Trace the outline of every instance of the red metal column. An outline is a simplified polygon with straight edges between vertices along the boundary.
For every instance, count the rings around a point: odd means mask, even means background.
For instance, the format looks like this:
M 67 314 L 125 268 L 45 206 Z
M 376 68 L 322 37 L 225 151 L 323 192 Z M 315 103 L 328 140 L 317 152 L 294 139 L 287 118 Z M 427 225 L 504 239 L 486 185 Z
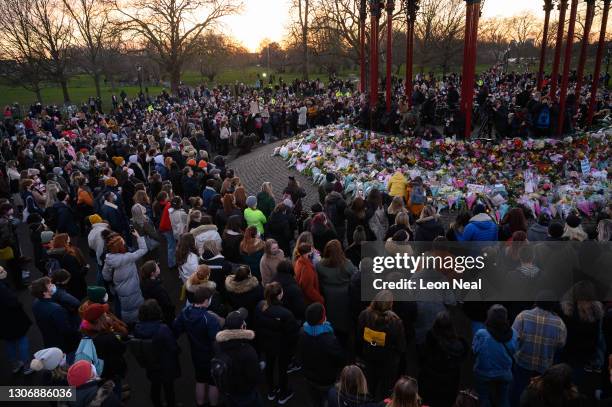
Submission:
M 387 16 L 387 33 L 386 56 L 386 111 L 387 113 L 391 111 L 392 92 L 392 33 L 392 25 L 394 5 L 394 0 L 387 0 L 386 6 Z
M 370 107 L 373 111 L 378 101 L 378 39 L 379 21 L 382 5 L 379 0 L 370 0 L 371 23 L 370 44 Z
M 572 51 L 574 40 L 575 26 L 577 14 L 578 0 L 572 0 L 571 5 L 570 18 L 569 22 L 565 54 L 564 59 L 564 68 L 561 87 L 559 106 L 559 113 L 557 133 L 560 137 L 563 133 L 563 128 L 565 117 L 565 111 L 569 76 L 569 72 L 571 67 Z M 571 118 L 567 119 L 571 121 Z
M 408 106 L 412 108 L 412 97 L 411 99 L 413 84 L 412 86 L 413 68 L 414 40 L 414 29 L 416 18 L 416 13 L 418 9 L 417 0 L 407 0 L 406 8 L 407 16 L 407 34 L 406 62 L 405 85 L 405 94 L 408 100 Z
M 555 53 L 551 77 L 551 81 L 550 96 L 552 101 L 556 101 L 556 92 L 558 84 L 558 80 L 559 68 L 563 38 L 565 22 L 565 17 L 567 8 L 568 0 L 560 0 L 558 7 L 560 13 L 559 16 L 559 21 L 556 42 Z
M 589 43 L 589 38 L 593 21 L 595 9 L 595 0 L 585 0 L 587 3 L 587 8 L 581 50 L 578 69 L 577 72 L 577 81 L 574 94 L 576 95 L 577 101 L 579 100 L 582 86 L 583 82 L 584 72 L 587 54 L 587 50 Z M 574 121 L 575 124 L 575 118 Z
M 480 0 L 466 0 L 466 1 L 472 9 L 471 14 L 471 29 L 467 62 L 468 68 L 467 76 L 464 80 L 466 83 L 465 93 L 466 97 L 465 104 L 465 138 L 468 139 L 471 135 L 471 126 L 474 91 L 475 70 L 476 64 L 476 48 L 477 42 L 478 24 L 480 13 Z
M 599 85 L 599 79 L 601 72 L 601 67 L 605 45 L 605 39 L 607 22 L 609 13 L 609 9 L 611 0 L 604 0 L 604 8 L 602 16 L 602 20 L 596 60 L 591 92 L 591 96 L 589 104 L 587 123 L 590 127 L 592 123 L 595 110 L 597 92 Z
M 462 72 L 461 93 L 461 100 L 460 109 L 464 116 L 466 115 L 466 109 L 468 96 L 467 95 L 467 81 L 469 69 L 469 58 L 471 47 L 470 48 L 471 41 L 470 43 L 472 32 L 472 22 L 473 24 L 472 12 L 473 8 L 472 8 L 470 3 L 466 0 L 466 21 L 464 39 L 464 52 Z
M 367 7 L 366 0 L 360 0 L 359 31 L 359 36 L 360 48 L 359 52 L 360 64 L 360 91 L 361 93 L 365 92 L 366 88 L 366 74 L 365 51 L 365 27 L 367 15 Z
M 544 24 L 542 43 L 541 47 L 539 68 L 537 85 L 537 89 L 541 91 L 544 77 L 544 71 L 546 59 L 546 54 L 548 43 L 548 35 L 550 18 L 550 14 L 554 6 L 552 0 L 544 0 L 545 21 Z

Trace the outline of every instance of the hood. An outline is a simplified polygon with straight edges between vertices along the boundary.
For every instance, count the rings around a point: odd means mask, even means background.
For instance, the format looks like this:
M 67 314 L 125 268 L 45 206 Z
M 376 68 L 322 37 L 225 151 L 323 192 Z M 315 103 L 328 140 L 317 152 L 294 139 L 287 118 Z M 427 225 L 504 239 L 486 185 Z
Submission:
M 325 199 L 326 203 L 333 204 L 343 199 L 342 195 L 339 193 L 335 191 L 333 191 L 329 193 Z
M 188 326 L 196 326 L 202 322 L 204 318 L 204 314 L 207 312 L 207 308 L 201 307 L 196 307 L 192 305 L 183 309 L 182 313 L 184 317 L 185 321 Z
M 161 321 L 149 321 L 145 322 L 141 322 L 137 323 L 134 329 L 133 333 L 135 337 L 144 339 L 148 339 L 153 337 L 158 331 L 161 325 Z
M 120 263 L 121 256 L 128 253 L 108 253 L 106 254 L 105 263 L 106 263 L 110 264 L 108 265 L 115 268 L 119 267 Z M 133 263 L 136 268 L 135 264 Z
M 472 224 L 478 228 L 484 230 L 490 229 L 497 226 L 493 220 L 489 215 L 485 213 L 481 213 L 481 214 L 476 215 L 470 219 L 469 223 Z
M 333 328 L 329 321 L 325 321 L 324 323 L 317 325 L 311 325 L 307 322 L 304 322 L 303 327 L 304 332 L 308 335 L 314 337 L 328 333 L 334 333 Z
M 245 293 L 252 290 L 259 285 L 259 283 L 256 277 L 252 276 L 244 280 L 239 282 L 235 281 L 235 275 L 231 275 L 226 278 L 225 282 L 225 286 L 228 292 L 239 294 Z
M 226 342 L 234 340 L 253 340 L 255 337 L 255 332 L 251 330 L 241 329 L 229 329 L 227 330 L 223 330 L 218 332 L 216 336 L 216 341 L 220 343 Z
M 104 222 L 99 222 L 101 223 L 96 223 L 92 225 L 92 230 L 97 230 L 95 231 L 101 232 L 102 230 L 109 229 L 109 225 L 108 224 Z
M 191 230 L 192 231 L 189 232 L 195 236 L 197 236 L 208 231 L 212 231 L 217 232 L 218 230 L 216 225 L 201 225 L 197 227 Z
M 185 283 L 185 289 L 190 292 L 195 292 L 195 287 L 201 287 L 199 286 L 207 287 L 214 290 L 216 289 L 216 283 L 213 281 L 203 281 L 196 285 L 194 285 L 190 278 Z
M 415 222 L 419 225 L 417 226 L 427 229 L 432 229 L 436 227 L 437 227 L 437 217 L 433 216 L 429 217 L 427 217 L 420 219 L 419 219 Z

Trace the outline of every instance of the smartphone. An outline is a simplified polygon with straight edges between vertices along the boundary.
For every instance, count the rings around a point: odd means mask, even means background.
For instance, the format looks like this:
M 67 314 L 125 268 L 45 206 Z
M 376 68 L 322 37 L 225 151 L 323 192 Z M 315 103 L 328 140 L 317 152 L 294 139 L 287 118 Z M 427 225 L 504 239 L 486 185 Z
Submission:
M 135 233 L 135 229 L 133 225 L 131 223 L 129 226 L 130 234 L 134 234 Z

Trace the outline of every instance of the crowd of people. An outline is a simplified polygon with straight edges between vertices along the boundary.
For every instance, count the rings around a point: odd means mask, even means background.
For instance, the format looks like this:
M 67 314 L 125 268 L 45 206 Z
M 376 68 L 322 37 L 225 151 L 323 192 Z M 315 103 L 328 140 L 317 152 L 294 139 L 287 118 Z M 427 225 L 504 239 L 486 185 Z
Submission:
M 309 127 L 358 117 L 368 103 L 363 95 L 354 95 L 349 83 L 335 80 L 329 84 L 297 82 L 255 92 L 248 89 L 182 89 L 177 97 L 164 93 L 153 100 L 144 96 L 117 104 L 110 115 L 101 114 L 94 103 L 70 114 L 36 104 L 24 118 L 9 108 L 5 112 L 0 150 L 5 164 L 0 189 L 0 293 L 2 333 L 14 374 L 30 375 L 37 385 L 68 385 L 76 387 L 76 406 L 118 406 L 130 399 L 125 352 L 131 352 L 149 380 L 152 405 L 176 406 L 175 381 L 187 369 L 194 370 L 195 405 L 260 406 L 265 401 L 288 405 L 296 394 L 289 384 L 289 375 L 302 375 L 311 405 L 412 407 L 421 406 L 585 406 L 611 396 L 607 356 L 612 344 L 612 311 L 594 298 L 554 303 L 543 297 L 521 307 L 497 304 L 413 303 L 396 301 L 391 291 L 381 291 L 372 302 L 362 302 L 360 277 L 369 263 L 362 260 L 360 245 L 368 240 L 394 243 L 414 241 L 536 241 L 591 240 L 608 243 L 612 236 L 611 205 L 593 216 L 597 228 L 583 228 L 581 216 L 573 212 L 560 222 L 543 214 L 530 226 L 523 207 L 511 208 L 499 222 L 487 214 L 486 204 L 477 202 L 450 225 L 443 224 L 421 186 L 390 183 L 385 191 L 373 188 L 365 195 L 349 196 L 333 173 L 326 174 L 315 206 L 304 208 L 305 190 L 292 175 L 281 192 L 265 181 L 257 194 L 250 194 L 225 158 L 233 145 L 245 154 L 257 143 L 291 135 Z M 180 337 L 188 338 L 192 367 L 179 364 Z M 33 299 L 31 320 L 17 291 L 27 287 Z M 44 348 L 30 349 L 28 330 L 39 329 Z M 182 288 L 177 302 L 168 291 L 166 281 L 179 280 Z M 457 313 L 472 320 L 473 333 L 461 333 Z M 534 273 L 517 253 L 508 253 L 527 276 Z M 466 364 L 472 368 L 472 381 L 460 374 Z

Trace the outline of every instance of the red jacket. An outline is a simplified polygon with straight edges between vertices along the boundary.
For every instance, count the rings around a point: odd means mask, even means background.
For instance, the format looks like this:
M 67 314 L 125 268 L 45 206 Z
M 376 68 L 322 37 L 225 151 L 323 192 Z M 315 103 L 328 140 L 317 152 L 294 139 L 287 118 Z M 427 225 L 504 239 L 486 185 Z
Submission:
M 301 256 L 296 260 L 294 269 L 296 280 L 304 295 L 304 298 L 307 304 L 318 302 L 324 305 L 325 301 L 320 292 L 318 276 L 311 261 L 303 256 Z
M 159 228 L 160 232 L 172 232 L 172 227 L 169 214 L 169 209 L 171 206 L 170 202 L 166 202 L 162 211 L 162 216 L 161 216 Z

